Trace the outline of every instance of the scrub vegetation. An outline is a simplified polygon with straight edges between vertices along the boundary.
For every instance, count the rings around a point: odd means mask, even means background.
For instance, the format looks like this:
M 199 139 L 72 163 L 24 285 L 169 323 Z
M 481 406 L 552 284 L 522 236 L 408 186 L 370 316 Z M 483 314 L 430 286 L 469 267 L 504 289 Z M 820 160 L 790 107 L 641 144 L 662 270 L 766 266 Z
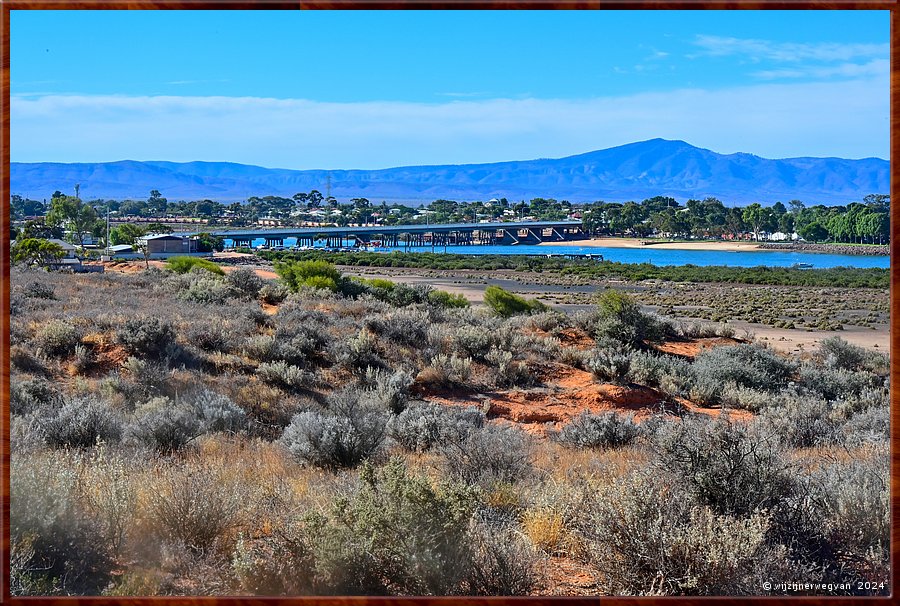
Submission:
M 887 357 L 832 337 L 814 354 L 787 356 L 737 337 L 728 323 L 688 324 L 646 311 L 631 295 L 616 289 L 601 290 L 588 310 L 567 314 L 496 287 L 486 306 L 470 307 L 463 297 L 422 286 L 349 278 L 319 255 L 282 258 L 275 282 L 242 267 L 220 273 L 205 266 L 77 275 L 13 268 L 11 285 L 11 593 L 21 595 L 799 595 L 776 584 L 796 580 L 848 584 L 830 595 L 889 594 L 890 534 Z

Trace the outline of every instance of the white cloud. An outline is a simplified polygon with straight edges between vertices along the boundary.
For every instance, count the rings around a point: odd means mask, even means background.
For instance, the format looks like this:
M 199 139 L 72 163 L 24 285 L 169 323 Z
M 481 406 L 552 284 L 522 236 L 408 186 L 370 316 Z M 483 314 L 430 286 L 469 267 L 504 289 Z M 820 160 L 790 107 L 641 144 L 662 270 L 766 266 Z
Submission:
M 886 59 L 877 59 L 863 64 L 851 63 L 844 63 L 826 66 L 807 66 L 796 68 L 789 68 L 757 71 L 750 75 L 763 79 L 769 80 L 787 78 L 803 78 L 826 79 L 837 77 L 847 78 L 876 77 L 889 74 L 890 66 L 890 61 Z
M 371 168 L 425 164 L 468 163 L 564 156 L 656 137 L 679 139 L 723 153 L 743 151 L 767 157 L 802 156 L 887 157 L 889 140 L 888 75 L 840 82 L 765 84 L 713 91 L 697 89 L 578 100 L 510 99 L 458 100 L 435 104 L 390 102 L 336 103 L 250 97 L 108 96 L 67 95 L 11 98 L 11 153 L 13 161 L 111 161 L 115 160 L 228 161 L 287 168 Z
M 752 61 L 769 60 L 779 62 L 800 62 L 804 61 L 845 62 L 868 58 L 889 56 L 890 44 L 832 43 L 795 43 L 779 42 L 757 39 L 746 39 L 705 35 L 697 35 L 693 43 L 703 49 L 702 55 L 721 56 L 742 55 Z

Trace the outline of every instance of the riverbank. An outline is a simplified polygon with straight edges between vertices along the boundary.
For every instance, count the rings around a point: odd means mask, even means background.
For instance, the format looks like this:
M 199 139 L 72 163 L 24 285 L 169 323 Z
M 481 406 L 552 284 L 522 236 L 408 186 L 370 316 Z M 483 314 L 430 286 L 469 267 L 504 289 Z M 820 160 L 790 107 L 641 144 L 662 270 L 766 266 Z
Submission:
M 801 242 L 781 243 L 767 242 L 759 244 L 758 248 L 762 250 L 776 250 L 800 252 L 817 252 L 833 254 L 860 256 L 886 256 L 890 254 L 890 250 L 888 245 L 858 245 L 836 244 L 824 244 Z
M 690 242 L 681 242 L 657 241 L 648 239 L 628 238 L 593 238 L 591 239 L 577 240 L 561 242 L 542 242 L 539 246 L 595 247 L 610 248 L 625 248 L 646 249 L 649 245 L 656 249 L 737 252 L 760 250 L 760 244 L 755 242 L 706 241 Z

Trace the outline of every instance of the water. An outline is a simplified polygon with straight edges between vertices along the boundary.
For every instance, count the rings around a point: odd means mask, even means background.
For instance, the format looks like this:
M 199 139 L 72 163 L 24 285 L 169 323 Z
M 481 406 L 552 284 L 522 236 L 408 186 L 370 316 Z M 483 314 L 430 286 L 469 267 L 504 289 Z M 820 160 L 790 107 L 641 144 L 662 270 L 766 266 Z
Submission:
M 713 251 L 661 249 L 650 246 L 639 248 L 619 248 L 541 245 L 493 246 L 446 246 L 446 253 L 477 255 L 489 254 L 506 255 L 594 254 L 602 255 L 604 260 L 626 263 L 651 263 L 658 266 L 684 265 L 750 267 L 760 266 L 789 267 L 797 263 L 809 263 L 815 268 L 828 268 L 841 266 L 863 268 L 889 268 L 890 256 L 862 256 L 822 253 L 769 250 L 747 251 Z M 444 252 L 445 248 L 441 246 L 408 247 L 397 247 L 392 250 L 415 252 Z M 296 245 L 296 238 L 285 238 L 284 243 L 287 247 Z M 264 239 L 253 240 L 253 246 L 264 244 Z M 352 246 L 353 241 L 345 241 L 344 246 Z M 231 245 L 231 240 L 225 239 L 226 245 Z

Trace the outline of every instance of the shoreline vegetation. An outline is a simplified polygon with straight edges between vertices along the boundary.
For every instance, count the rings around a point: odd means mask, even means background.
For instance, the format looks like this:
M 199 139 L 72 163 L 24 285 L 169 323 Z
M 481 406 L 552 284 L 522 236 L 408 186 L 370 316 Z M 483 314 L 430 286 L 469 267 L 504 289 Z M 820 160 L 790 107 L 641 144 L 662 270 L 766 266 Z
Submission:
M 749 268 L 726 266 L 657 266 L 649 263 L 631 264 L 614 262 L 515 255 L 470 255 L 451 253 L 410 253 L 397 251 L 389 253 L 362 252 L 290 251 L 256 251 L 257 256 L 268 261 L 289 260 L 323 260 L 337 265 L 363 267 L 397 267 L 435 269 L 509 270 L 543 272 L 588 278 L 605 278 L 637 281 L 658 280 L 677 282 L 695 282 L 857 288 L 888 288 L 890 284 L 890 271 L 884 268 L 858 268 L 846 267 L 807 269 L 762 266 Z M 248 249 L 238 249 L 249 254 L 254 252 Z
M 703 241 L 681 240 L 667 240 L 647 238 L 600 237 L 562 242 L 542 242 L 539 246 L 590 247 L 617 248 L 644 248 L 650 245 L 657 249 L 735 252 L 745 252 L 761 250 L 791 250 L 801 252 L 818 252 L 847 255 L 886 256 L 890 254 L 889 246 L 867 244 L 859 245 L 832 243 L 728 241 L 714 240 Z
M 11 270 L 11 594 L 16 595 L 574 595 L 711 595 L 782 595 L 789 591 L 763 587 L 770 578 L 842 583 L 842 595 L 884 595 L 890 592 L 889 411 L 888 358 L 831 336 L 814 352 L 784 353 L 736 332 L 730 322 L 685 322 L 644 309 L 629 283 L 594 285 L 591 301 L 577 309 L 548 304 L 547 297 L 488 284 L 483 305 L 473 306 L 458 292 L 391 280 L 393 268 L 360 278 L 322 259 L 279 258 L 269 280 L 249 266 L 226 267 L 196 258 L 90 274 Z M 572 277 L 547 271 L 528 273 L 529 279 Z

